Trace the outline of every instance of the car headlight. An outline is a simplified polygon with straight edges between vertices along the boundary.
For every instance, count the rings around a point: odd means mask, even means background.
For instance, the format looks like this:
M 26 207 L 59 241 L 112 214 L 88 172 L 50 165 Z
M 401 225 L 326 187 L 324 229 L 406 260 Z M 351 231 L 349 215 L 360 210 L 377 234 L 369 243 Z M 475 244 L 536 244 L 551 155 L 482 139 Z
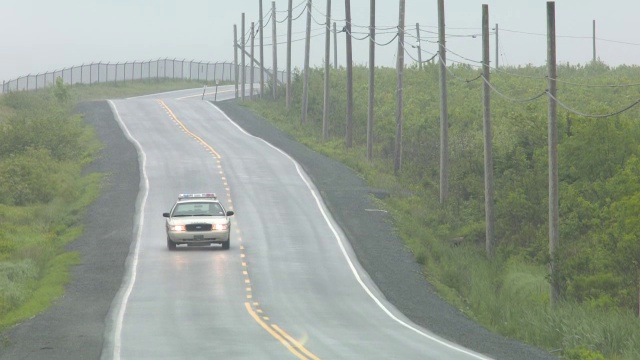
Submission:
M 172 231 L 186 231 L 186 225 L 170 225 L 169 228 Z
M 212 226 L 213 230 L 228 230 L 229 227 L 228 224 L 213 224 Z

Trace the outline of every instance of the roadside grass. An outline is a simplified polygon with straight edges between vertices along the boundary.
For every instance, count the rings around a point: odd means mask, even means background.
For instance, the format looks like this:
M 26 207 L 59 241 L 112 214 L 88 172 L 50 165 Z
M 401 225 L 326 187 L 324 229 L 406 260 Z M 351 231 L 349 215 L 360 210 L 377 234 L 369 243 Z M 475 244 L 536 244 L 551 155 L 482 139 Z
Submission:
M 203 87 L 205 82 L 175 80 L 163 81 L 147 81 L 54 87 L 33 92 L 13 93 L 6 96 L 0 95 L 0 133 L 11 130 L 1 127 L 18 117 L 33 122 L 50 119 L 59 121 L 61 126 L 51 128 L 51 133 L 63 129 L 74 131 L 80 141 L 78 151 L 71 154 L 72 158 L 52 158 L 48 150 L 42 153 L 42 161 L 36 161 L 29 156 L 30 146 L 42 147 L 41 137 L 35 135 L 26 139 L 34 141 L 35 145 L 23 144 L 26 152 L 21 152 L 13 148 L 5 149 L 0 154 L 0 183 L 4 171 L 6 179 L 16 179 L 8 171 L 14 168 L 9 167 L 26 163 L 10 159 L 28 159 L 29 166 L 21 167 L 25 179 L 33 183 L 0 184 L 0 331 L 32 317 L 44 311 L 64 293 L 64 287 L 70 280 L 70 268 L 82 262 L 80 254 L 66 251 L 65 246 L 80 237 L 83 231 L 82 222 L 87 208 L 99 195 L 105 174 L 95 173 L 84 173 L 83 168 L 95 160 L 101 146 L 92 128 L 87 127 L 73 110 L 78 103 L 86 101 L 121 98 L 177 90 Z M 16 190 L 37 200 L 18 205 L 13 204 Z M 44 187 L 50 199 L 42 202 L 43 197 L 32 190 Z M 48 143 L 49 148 L 57 149 L 61 144 Z M 16 184 L 20 185 L 20 189 L 11 188 Z
M 58 255 L 49 260 L 47 266 L 43 272 L 43 276 L 37 280 L 30 280 L 25 283 L 33 290 L 28 294 L 23 294 L 23 303 L 19 307 L 15 307 L 0 318 L 0 330 L 4 329 L 15 324 L 30 318 L 37 314 L 41 313 L 52 305 L 54 301 L 62 296 L 64 292 L 64 287 L 70 280 L 69 268 L 80 263 L 80 254 L 73 252 L 67 252 Z
M 177 80 L 137 80 L 135 81 L 112 83 L 102 83 L 89 85 L 85 84 L 77 84 L 70 87 L 71 98 L 74 103 L 78 103 L 84 101 L 112 99 L 118 99 L 164 92 L 194 88 L 203 88 L 205 85 L 210 86 L 214 84 L 199 81 Z
M 247 102 L 242 104 L 267 120 L 299 142 L 325 155 L 342 162 L 358 172 L 371 187 L 383 189 L 394 195 L 382 200 L 374 199 L 391 213 L 396 230 L 424 270 L 424 275 L 436 288 L 441 296 L 466 315 L 492 331 L 543 348 L 567 359 L 603 359 L 628 360 L 640 358 L 640 323 L 631 311 L 608 310 L 584 304 L 563 302 L 552 311 L 549 307 L 549 286 L 546 268 L 522 258 L 512 258 L 508 261 L 489 262 L 484 255 L 484 242 L 478 241 L 478 237 L 484 238 L 484 224 L 473 224 L 456 232 L 444 225 L 434 228 L 427 226 L 429 220 L 442 215 L 440 206 L 429 202 L 433 197 L 421 192 L 416 184 L 402 183 L 402 179 L 389 172 L 394 166 L 377 160 L 369 161 L 363 156 L 366 152 L 363 147 L 346 150 L 342 140 L 323 141 L 316 134 L 321 134 L 317 123 L 304 128 L 300 124 L 298 111 L 287 112 L 282 103 L 266 101 Z M 461 235 L 471 240 L 456 244 L 447 239 Z

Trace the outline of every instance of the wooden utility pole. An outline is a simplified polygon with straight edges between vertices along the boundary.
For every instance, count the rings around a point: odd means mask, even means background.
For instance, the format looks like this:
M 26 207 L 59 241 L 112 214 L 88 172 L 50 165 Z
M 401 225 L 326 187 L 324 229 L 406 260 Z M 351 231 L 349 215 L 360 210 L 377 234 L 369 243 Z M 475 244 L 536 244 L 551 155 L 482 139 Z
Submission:
M 352 54 L 351 18 L 351 13 L 350 0 L 345 0 L 345 11 L 346 23 L 345 27 L 346 37 L 346 65 L 347 87 L 347 106 L 346 121 L 345 144 L 346 148 L 351 148 L 353 139 L 353 77 Z
M 423 68 L 422 58 L 421 43 L 421 39 L 420 28 L 419 23 L 416 23 L 416 27 L 418 46 L 417 44 L 418 55 L 418 59 L 419 69 L 422 70 Z
M 277 21 L 276 16 L 277 14 L 276 9 L 276 5 L 275 1 L 272 1 L 272 51 L 273 63 L 272 86 L 272 96 L 274 100 L 277 99 L 277 94 L 278 94 L 277 90 L 278 84 L 277 78 L 278 74 L 277 53 L 277 31 L 276 33 L 277 25 Z
M 444 204 L 448 198 L 449 155 L 448 150 L 448 112 L 447 89 L 446 46 L 445 25 L 444 0 L 438 0 L 438 16 L 439 38 L 440 74 L 440 89 L 441 93 L 440 102 L 440 136 L 441 140 L 440 153 L 440 203 Z
M 483 115 L 484 145 L 484 165 L 485 197 L 485 221 L 486 253 L 488 258 L 493 259 L 495 255 L 494 228 L 494 198 L 493 175 L 492 140 L 491 106 L 490 71 L 490 53 L 489 14 L 488 5 L 484 4 L 482 8 L 483 71 Z
M 242 84 L 241 89 L 241 100 L 244 101 L 245 99 L 246 79 L 245 54 L 246 50 L 245 45 L 246 41 L 245 36 L 245 13 L 242 13 L 241 35 L 242 49 L 242 58 L 241 63 L 242 67 L 241 80 Z
M 333 23 L 334 42 L 334 69 L 337 69 L 338 67 L 338 57 L 337 52 L 338 48 L 337 43 L 337 37 L 336 22 Z
M 556 79 L 557 75 L 556 54 L 555 1 L 547 1 L 547 8 L 548 56 L 547 54 L 548 68 L 548 89 L 549 93 L 548 116 L 548 145 L 549 167 L 549 230 L 550 272 L 550 304 L 552 307 L 556 305 L 560 297 L 560 290 L 556 268 L 556 251 L 559 245 L 559 212 L 558 189 L 558 138 L 557 115 L 557 86 Z
M 595 63 L 597 59 L 596 54 L 596 20 L 593 20 L 593 63 Z
M 291 69 L 291 60 L 292 52 L 291 48 L 292 42 L 292 0 L 288 0 L 288 5 L 287 40 L 287 70 L 286 78 L 287 76 L 286 85 L 286 107 L 289 111 L 291 107 L 292 94 L 291 96 L 292 87 L 291 80 L 292 82 Z
M 306 29 L 305 48 L 304 71 L 303 91 L 301 123 L 305 124 L 308 110 L 308 86 L 309 72 L 310 50 L 311 26 L 311 22 L 312 0 L 307 0 L 307 16 Z
M 258 29 L 259 34 L 260 48 L 259 52 L 260 60 L 260 73 L 259 77 L 260 81 L 260 92 L 259 97 L 262 98 L 264 91 L 264 39 L 263 34 L 264 30 L 263 19 L 263 1 L 259 0 L 259 31 Z
M 253 62 L 255 58 L 254 56 L 255 34 L 255 24 L 253 21 L 251 24 L 250 47 L 250 86 L 249 84 L 250 90 L 250 94 L 249 96 L 252 101 L 254 97 L 254 92 L 255 74 Z
M 375 116 L 374 112 L 375 94 L 375 38 L 376 0 L 370 0 L 370 30 L 369 35 L 370 39 L 369 44 L 369 87 L 368 110 L 367 133 L 367 158 L 370 162 L 373 157 L 373 133 Z
M 234 64 L 235 74 L 234 78 L 235 86 L 235 99 L 239 98 L 238 97 L 238 90 L 239 86 L 238 71 L 238 53 L 237 32 L 237 25 L 234 24 Z
M 404 53 L 404 32 L 405 10 L 405 0 L 400 0 L 399 16 L 398 35 L 397 64 L 397 88 L 396 119 L 396 134 L 395 145 L 394 168 L 394 173 L 397 177 L 401 168 L 402 158 L 402 137 L 403 115 L 403 93 Z
M 495 68 L 498 69 L 499 65 L 499 27 L 497 23 L 496 22 L 495 29 Z
M 330 79 L 330 56 L 331 34 L 331 29 L 330 25 L 331 17 L 331 0 L 327 0 L 326 10 L 325 33 L 325 56 L 324 97 L 323 120 L 323 139 L 325 142 L 328 138 L 329 118 L 329 101 Z

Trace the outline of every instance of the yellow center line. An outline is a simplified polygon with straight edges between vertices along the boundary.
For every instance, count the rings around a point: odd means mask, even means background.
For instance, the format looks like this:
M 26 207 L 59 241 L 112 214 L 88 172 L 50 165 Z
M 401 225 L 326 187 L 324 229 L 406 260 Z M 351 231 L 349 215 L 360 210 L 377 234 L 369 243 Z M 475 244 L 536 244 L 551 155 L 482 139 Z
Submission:
M 315 360 L 319 360 L 319 358 L 309 351 L 301 344 L 279 327 L 274 324 L 270 325 L 285 338 L 298 349 L 308 356 L 310 358 Z
M 300 359 L 308 360 L 308 358 L 302 354 L 290 343 L 284 338 L 265 323 L 255 312 L 251 307 L 250 302 L 245 302 L 245 306 L 247 310 L 257 323 L 261 326 L 270 334 L 284 345 L 289 351 L 295 355 Z
M 187 133 L 193 137 L 219 159 L 222 157 L 208 144 L 201 138 L 189 130 L 176 116 L 172 111 L 162 100 L 157 100 L 160 104 L 169 114 L 174 121 Z

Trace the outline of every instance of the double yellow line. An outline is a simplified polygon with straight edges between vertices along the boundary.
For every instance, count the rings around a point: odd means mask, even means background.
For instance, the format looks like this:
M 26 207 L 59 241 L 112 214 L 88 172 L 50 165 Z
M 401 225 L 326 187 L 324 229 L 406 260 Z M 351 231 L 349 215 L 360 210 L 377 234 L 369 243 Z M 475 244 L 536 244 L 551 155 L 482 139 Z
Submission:
M 188 134 L 194 138 L 212 153 L 216 158 L 220 159 L 221 157 L 214 149 L 201 138 L 194 133 L 189 130 L 176 116 L 173 112 L 162 100 L 157 100 L 160 104 L 174 121 Z
M 318 360 L 320 359 L 308 350 L 301 344 L 274 323 L 270 326 L 258 316 L 251 306 L 250 302 L 245 302 L 245 307 L 249 313 L 259 325 L 263 327 L 267 332 L 279 341 L 292 353 L 300 359 L 308 360 L 309 359 Z
M 256 312 L 250 302 L 245 302 L 245 308 L 250 315 L 258 324 L 283 345 L 293 354 L 302 360 L 319 360 L 319 358 L 309 351 L 299 342 L 278 326 L 274 324 L 269 325 Z M 213 148 L 197 135 L 189 130 L 184 124 L 162 100 L 157 100 L 173 121 L 177 123 L 182 129 L 186 133 L 195 139 L 206 148 L 218 159 L 218 164 L 221 157 Z M 248 271 L 242 271 L 247 277 L 246 284 L 250 286 L 250 282 L 248 278 Z M 246 254 L 242 251 L 241 257 L 245 258 Z M 246 259 L 242 264 L 246 268 Z M 246 290 L 251 291 L 250 287 Z M 259 308 L 258 312 L 262 312 Z M 241 246 L 242 250 L 245 248 Z

